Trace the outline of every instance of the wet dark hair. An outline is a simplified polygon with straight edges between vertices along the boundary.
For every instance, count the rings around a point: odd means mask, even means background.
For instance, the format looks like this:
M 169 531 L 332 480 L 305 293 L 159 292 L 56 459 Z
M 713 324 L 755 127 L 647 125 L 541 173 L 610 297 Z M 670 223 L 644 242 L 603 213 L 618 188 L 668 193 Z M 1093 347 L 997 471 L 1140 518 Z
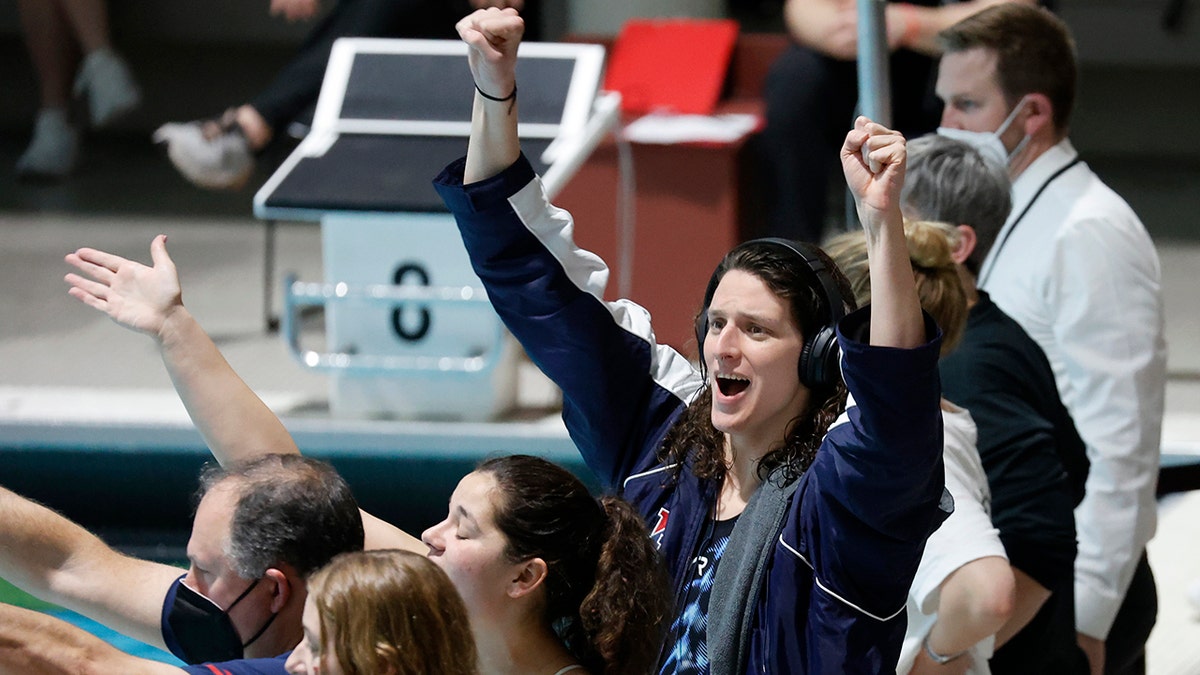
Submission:
M 618 675 L 651 672 L 656 663 L 672 603 L 665 569 L 640 515 L 627 502 L 615 497 L 594 498 L 584 484 L 567 470 L 539 457 L 516 455 L 486 460 L 476 469 L 496 480 L 498 497 L 493 503 L 494 521 L 507 540 L 506 555 L 513 563 L 540 557 L 547 565 L 544 615 L 574 657 L 591 672 Z
M 832 322 L 834 316 L 826 293 L 808 269 L 801 268 L 796 252 L 765 241 L 744 244 L 733 249 L 725 256 L 714 272 L 713 279 L 719 282 L 730 270 L 738 270 L 751 274 L 764 282 L 771 291 L 789 304 L 793 320 L 806 341 Z M 697 345 L 704 387 L 665 437 L 659 456 L 667 463 L 675 464 L 677 473 L 686 465 L 697 477 L 717 481 L 722 480 L 727 470 L 723 434 L 711 424 L 712 397 L 703 352 L 703 341 Z M 811 388 L 810 408 L 790 423 L 784 439 L 764 456 L 758 466 L 759 476 L 764 477 L 782 466 L 784 480 L 794 480 L 810 466 L 828 428 L 845 407 L 847 391 L 839 375 L 827 386 Z M 852 293 L 844 276 L 826 253 L 813 245 L 812 251 L 824 264 L 837 287 L 847 311 L 856 309 Z M 696 316 L 697 324 L 706 319 L 707 303 Z
M 237 574 L 246 579 L 258 578 L 270 567 L 285 563 L 293 567 L 301 577 L 306 577 L 340 553 L 363 550 L 364 530 L 358 505 L 344 479 L 328 463 L 294 454 L 270 454 L 249 462 L 232 464 L 227 467 L 211 464 L 203 469 L 195 499 L 196 505 L 212 488 L 230 481 L 237 494 L 227 551 Z

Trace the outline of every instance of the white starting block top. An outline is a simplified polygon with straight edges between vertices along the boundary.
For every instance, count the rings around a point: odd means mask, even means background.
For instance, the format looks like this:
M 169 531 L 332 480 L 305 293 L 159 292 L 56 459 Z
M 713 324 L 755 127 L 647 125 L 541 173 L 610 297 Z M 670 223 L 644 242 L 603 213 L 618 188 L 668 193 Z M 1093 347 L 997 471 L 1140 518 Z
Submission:
M 444 211 L 430 183 L 442 166 L 465 154 L 474 90 L 467 62 L 467 47 L 462 41 L 361 38 L 342 38 L 334 43 L 310 133 L 257 193 L 254 200 L 255 216 L 269 220 L 318 220 L 331 211 L 365 212 Z M 598 45 L 532 42 L 521 44 L 517 69 L 522 120 L 519 129 L 525 151 L 552 193 L 558 190 L 617 119 L 616 94 L 597 95 L 604 62 L 604 48 Z
M 335 42 L 309 135 L 254 197 L 255 215 L 266 220 L 316 220 L 322 222 L 324 284 L 290 282 L 285 289 L 283 335 L 295 357 L 307 367 L 331 372 L 330 411 L 340 417 L 488 420 L 515 407 L 521 351 L 493 311 L 471 267 L 456 226 L 432 186 L 432 179 L 445 165 L 465 154 L 474 95 L 464 42 L 352 38 Z M 524 150 L 552 195 L 559 190 L 618 118 L 619 95 L 598 93 L 605 51 L 599 45 L 527 43 L 521 45 L 517 67 L 522 122 L 518 130 Z M 302 307 L 324 306 L 325 340 L 323 352 L 304 347 L 300 328 Z

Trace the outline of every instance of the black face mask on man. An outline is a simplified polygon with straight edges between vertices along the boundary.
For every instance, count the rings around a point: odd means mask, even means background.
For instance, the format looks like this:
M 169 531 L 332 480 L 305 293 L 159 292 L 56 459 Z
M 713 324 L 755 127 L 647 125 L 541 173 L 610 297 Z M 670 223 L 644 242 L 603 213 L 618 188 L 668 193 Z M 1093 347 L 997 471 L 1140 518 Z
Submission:
M 261 637 L 279 614 L 273 613 L 263 626 L 246 642 L 242 642 L 229 616 L 229 612 L 256 587 L 261 578 L 256 580 L 224 610 L 209 598 L 189 587 L 181 580 L 176 584 L 175 595 L 166 619 L 182 653 L 176 654 L 189 664 L 229 661 L 243 658 L 244 649 Z

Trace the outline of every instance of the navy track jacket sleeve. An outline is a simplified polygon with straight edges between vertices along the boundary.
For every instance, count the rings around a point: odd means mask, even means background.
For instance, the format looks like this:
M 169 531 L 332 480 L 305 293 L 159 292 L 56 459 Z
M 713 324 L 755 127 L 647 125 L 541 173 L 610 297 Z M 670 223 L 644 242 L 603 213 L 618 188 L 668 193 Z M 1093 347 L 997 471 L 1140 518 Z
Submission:
M 572 438 L 591 469 L 611 488 L 619 488 L 624 477 L 645 470 L 654 462 L 642 452 L 645 438 L 661 438 L 702 382 L 693 367 L 678 352 L 655 343 L 646 310 L 628 301 L 606 302 L 602 299 L 609 272 L 600 257 L 576 247 L 572 239 L 573 223 L 568 212 L 547 205 L 539 180 L 523 155 L 515 164 L 495 177 L 463 187 L 461 160 L 449 166 L 435 181 L 435 186 L 455 216 L 475 272 L 480 278 L 496 311 L 536 364 L 563 390 L 563 417 Z

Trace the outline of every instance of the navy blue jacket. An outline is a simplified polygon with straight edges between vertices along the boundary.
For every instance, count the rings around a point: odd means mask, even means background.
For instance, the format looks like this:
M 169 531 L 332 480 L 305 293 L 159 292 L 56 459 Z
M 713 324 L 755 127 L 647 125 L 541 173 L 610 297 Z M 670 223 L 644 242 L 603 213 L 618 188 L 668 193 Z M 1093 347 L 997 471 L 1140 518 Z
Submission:
M 894 670 L 905 628 L 905 599 L 928 536 L 946 515 L 939 507 L 944 485 L 937 328 L 927 319 L 928 343 L 912 350 L 872 347 L 854 338 L 868 333 L 869 308 L 846 317 L 839 327 L 844 377 L 855 403 L 827 435 L 812 467 L 802 476 L 775 545 L 764 593 L 758 598 L 747 671 L 755 673 L 879 673 Z M 469 255 L 496 311 L 536 363 L 563 391 L 563 419 L 590 469 L 639 509 L 666 560 L 679 599 L 689 567 L 717 496 L 717 485 L 663 465 L 656 455 L 664 436 L 704 384 L 695 368 L 675 350 L 655 343 L 646 310 L 625 300 L 607 304 L 602 298 L 609 271 L 598 257 L 574 246 L 570 215 L 550 205 L 525 157 L 492 179 L 462 186 L 462 160 L 452 164 L 434 182 L 457 221 Z

